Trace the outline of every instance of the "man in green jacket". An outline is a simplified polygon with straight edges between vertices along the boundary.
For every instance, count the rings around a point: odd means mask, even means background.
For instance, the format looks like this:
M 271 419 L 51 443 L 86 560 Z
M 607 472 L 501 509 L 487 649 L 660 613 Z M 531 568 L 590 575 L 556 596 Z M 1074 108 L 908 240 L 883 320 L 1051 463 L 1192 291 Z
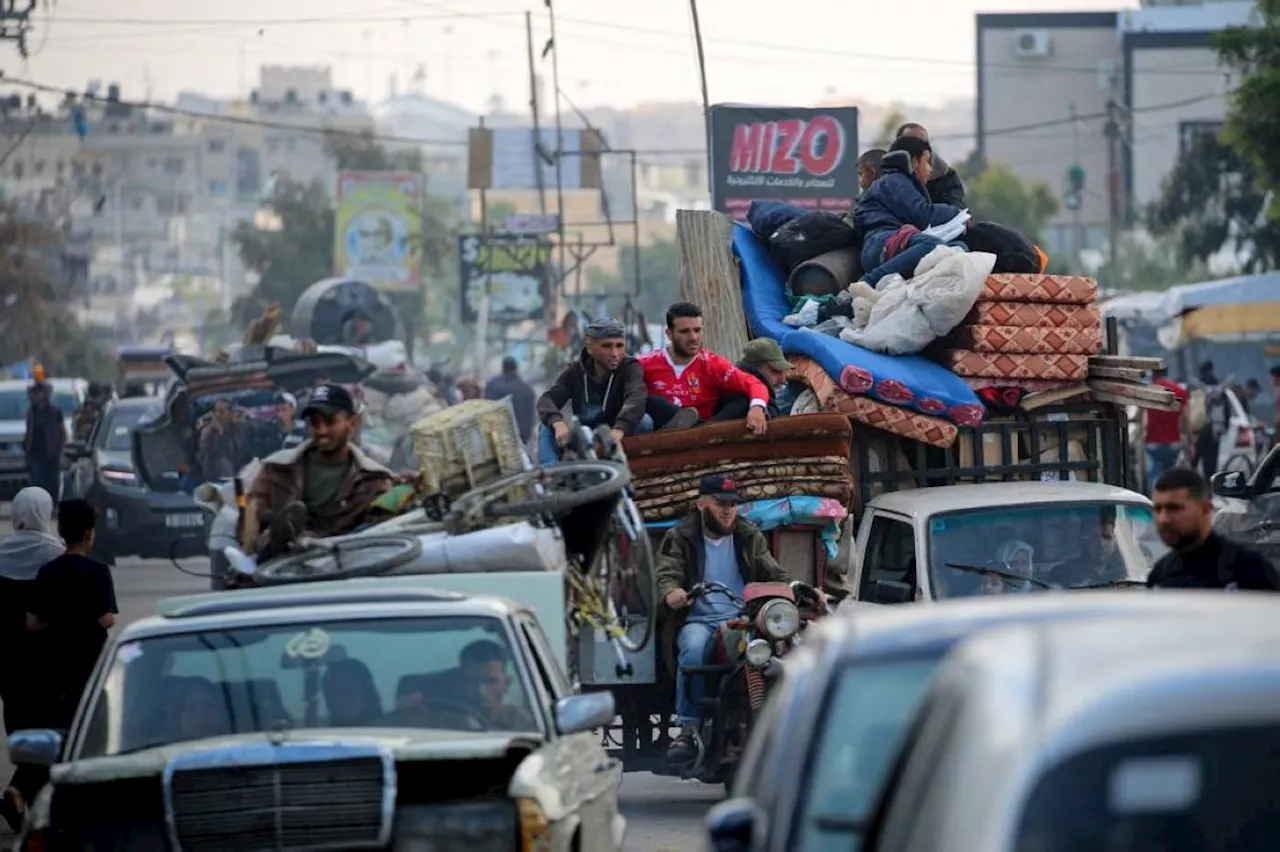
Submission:
M 700 678 L 681 678 L 677 667 L 703 665 L 717 626 L 739 614 L 739 608 L 724 594 L 713 592 L 690 601 L 688 593 L 697 583 L 722 583 L 741 598 L 746 584 L 758 582 L 784 582 L 790 580 L 770 551 L 765 535 L 754 525 L 738 516 L 739 492 L 732 478 L 715 474 L 701 479 L 695 510 L 667 532 L 660 547 L 656 567 L 656 580 L 665 649 L 675 648 L 675 660 L 667 660 L 676 676 L 676 711 L 681 730 L 667 754 L 672 763 L 686 763 L 696 755 L 694 736 L 702 715 L 694 694 L 703 686 Z

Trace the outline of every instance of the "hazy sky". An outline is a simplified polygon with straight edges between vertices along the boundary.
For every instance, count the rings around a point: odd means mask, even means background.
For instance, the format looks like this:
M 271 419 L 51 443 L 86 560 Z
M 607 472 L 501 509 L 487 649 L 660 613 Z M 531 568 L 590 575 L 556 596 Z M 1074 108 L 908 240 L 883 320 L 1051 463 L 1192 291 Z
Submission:
M 540 50 L 548 35 L 548 17 L 542 0 L 224 0 L 46 0 L 30 41 L 32 58 L 24 64 L 11 45 L 0 45 L 0 71 L 51 85 L 81 87 L 89 79 L 121 83 L 125 99 L 170 99 L 182 89 L 222 96 L 244 94 L 255 85 L 258 65 L 265 63 L 332 65 L 338 86 L 379 101 L 388 94 L 390 76 L 397 75 L 403 92 L 416 65 L 426 65 L 426 93 L 479 111 L 496 92 L 510 105 L 524 104 L 528 91 L 523 11 L 534 11 L 535 49 Z M 881 103 L 896 100 L 927 104 L 974 95 L 974 14 L 979 11 L 1097 10 L 1136 5 L 1132 0 L 701 0 L 700 6 L 712 102 L 801 103 L 842 95 Z M 581 106 L 607 103 L 622 106 L 650 100 L 696 100 L 699 86 L 688 4 L 685 0 L 556 0 L 561 88 Z

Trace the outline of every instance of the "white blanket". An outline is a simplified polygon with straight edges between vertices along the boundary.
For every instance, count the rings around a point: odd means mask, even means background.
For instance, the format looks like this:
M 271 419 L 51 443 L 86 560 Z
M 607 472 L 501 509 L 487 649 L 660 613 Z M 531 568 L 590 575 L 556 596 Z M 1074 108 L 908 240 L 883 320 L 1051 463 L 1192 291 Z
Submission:
M 940 245 L 920 261 L 912 278 L 908 280 L 897 274 L 883 277 L 875 290 L 863 282 L 855 282 L 849 289 L 854 298 L 854 323 L 840 334 L 841 339 L 871 350 L 891 354 L 907 354 L 920 352 L 934 340 L 951 332 L 972 309 L 996 261 L 996 256 L 988 253 L 968 252 Z

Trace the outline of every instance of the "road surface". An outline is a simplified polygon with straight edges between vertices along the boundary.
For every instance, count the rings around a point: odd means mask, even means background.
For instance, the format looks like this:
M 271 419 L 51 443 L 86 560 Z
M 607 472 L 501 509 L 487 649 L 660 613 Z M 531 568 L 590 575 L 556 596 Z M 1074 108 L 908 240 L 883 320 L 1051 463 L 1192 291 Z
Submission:
M 722 797 L 722 788 L 639 773 L 626 775 L 620 789 L 623 813 L 628 819 L 626 852 L 691 852 L 702 847 L 700 830 L 704 813 Z M 208 588 L 206 579 L 182 573 L 167 560 L 121 559 L 113 571 L 121 625 L 153 613 L 159 600 L 172 596 L 203 592 Z M 207 559 L 181 560 L 181 565 L 189 571 L 207 572 Z M 7 503 L 0 507 L 0 536 L 10 534 Z M 0 749 L 0 772 L 6 780 L 13 771 L 5 753 Z M 0 821 L 0 844 L 8 848 L 9 833 Z

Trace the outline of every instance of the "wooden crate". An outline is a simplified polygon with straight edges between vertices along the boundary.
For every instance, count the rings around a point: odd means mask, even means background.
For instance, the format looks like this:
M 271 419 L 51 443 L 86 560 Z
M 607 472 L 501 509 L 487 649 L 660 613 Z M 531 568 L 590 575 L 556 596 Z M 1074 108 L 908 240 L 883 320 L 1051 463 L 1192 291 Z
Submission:
M 469 400 L 425 417 L 413 426 L 411 432 L 415 451 L 421 461 L 423 486 L 426 493 L 457 496 L 473 488 L 524 469 L 524 452 L 510 400 Z

